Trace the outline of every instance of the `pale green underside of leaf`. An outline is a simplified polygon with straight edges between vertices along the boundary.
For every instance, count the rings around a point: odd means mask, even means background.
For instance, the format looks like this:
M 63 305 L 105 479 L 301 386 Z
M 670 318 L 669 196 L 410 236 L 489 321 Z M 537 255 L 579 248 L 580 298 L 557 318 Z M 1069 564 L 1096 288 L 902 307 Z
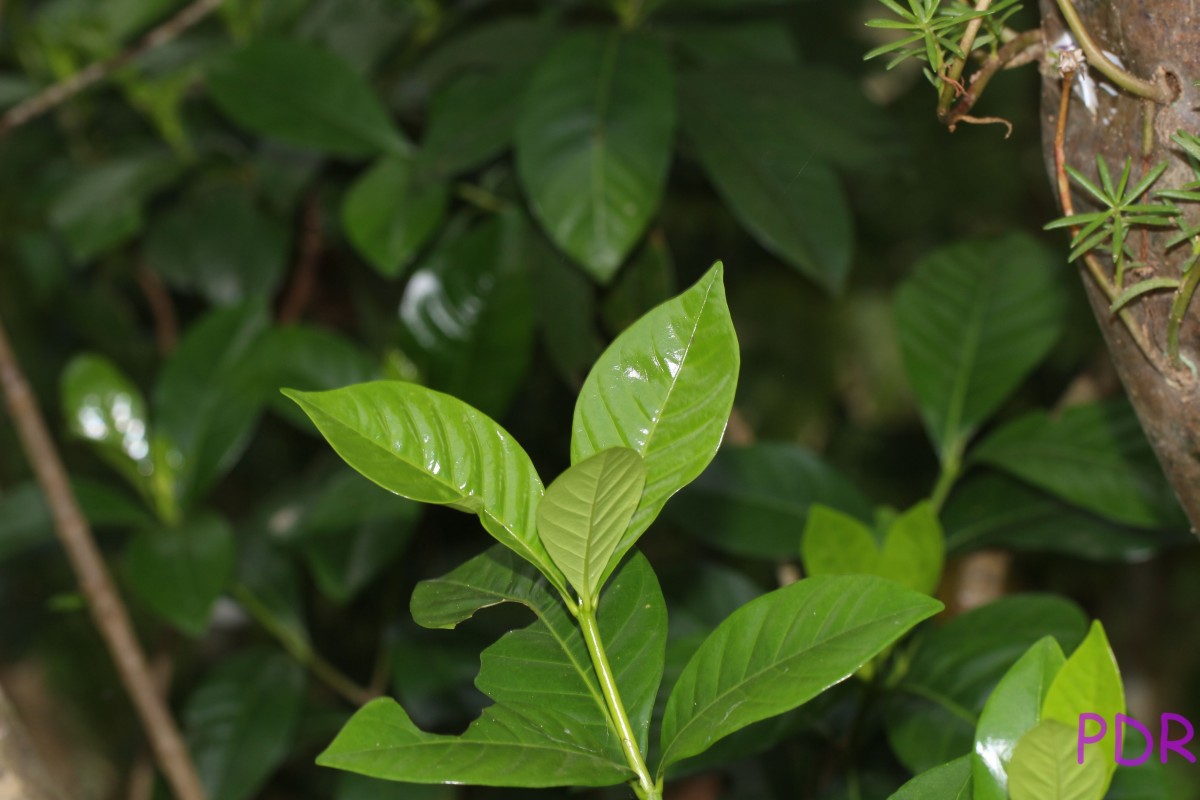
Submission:
M 1108 782 L 1104 760 L 1097 758 L 1084 760 L 1083 765 L 1077 762 L 1077 732 L 1074 728 L 1052 720 L 1046 720 L 1024 736 L 1018 745 L 1010 766 L 1009 783 L 1012 800 L 1102 800 Z
M 745 605 L 721 623 L 699 648 L 681 674 L 666 705 L 662 726 L 662 756 L 659 774 L 676 762 L 702 752 L 720 739 L 752 723 L 791 710 L 855 673 L 861 666 L 917 624 L 943 608 L 940 602 L 878 578 L 863 576 L 812 577 L 770 593 Z
M 1060 287 L 1054 278 L 1055 260 L 1033 239 L 1016 235 L 992 240 L 974 240 L 946 247 L 928 256 L 902 286 L 896 298 L 896 321 L 907 370 L 929 432 L 943 459 L 963 445 L 968 437 L 993 413 L 1047 353 L 1060 334 L 1063 302 Z
M 412 600 L 413 616 L 425 626 L 452 627 L 482 608 L 502 602 L 526 604 L 538 618 L 532 625 L 506 634 L 483 653 L 476 686 L 496 701 L 460 736 L 433 735 L 418 730 L 398 704 L 385 699 L 363 707 L 320 759 L 320 763 L 386 779 L 419 783 L 452 782 L 504 786 L 602 786 L 623 782 L 631 776 L 612 728 L 581 633 L 559 599 L 534 568 L 497 545 L 441 579 L 419 583 Z M 630 718 L 644 747 L 654 697 L 663 673 L 666 629 L 665 603 L 646 559 L 635 556 L 617 573 L 605 593 L 598 620 Z
M 479 515 L 485 529 L 496 539 L 538 567 L 564 590 L 566 585 L 536 534 L 535 513 L 543 492 L 542 483 L 526 453 L 515 440 L 494 421 L 457 399 L 413 384 L 396 381 L 378 381 L 320 393 L 283 391 L 303 408 L 334 449 L 350 466 L 386 489 L 416 501 L 447 505 Z
M 637 452 L 624 448 L 613 448 L 601 452 L 572 466 L 548 487 L 537 511 L 539 536 L 551 557 L 586 604 L 592 604 L 596 599 L 610 560 L 638 505 L 645 482 L 645 466 Z
M 740 360 L 737 340 L 725 298 L 722 266 L 719 262 L 697 283 L 681 295 L 653 309 L 623 332 L 603 353 L 590 372 L 579 395 L 574 412 L 571 456 L 573 464 L 610 447 L 626 447 L 640 454 L 645 462 L 646 482 L 637 511 L 615 551 L 612 564 L 616 563 L 655 519 L 668 499 L 702 472 L 719 447 L 733 402 Z

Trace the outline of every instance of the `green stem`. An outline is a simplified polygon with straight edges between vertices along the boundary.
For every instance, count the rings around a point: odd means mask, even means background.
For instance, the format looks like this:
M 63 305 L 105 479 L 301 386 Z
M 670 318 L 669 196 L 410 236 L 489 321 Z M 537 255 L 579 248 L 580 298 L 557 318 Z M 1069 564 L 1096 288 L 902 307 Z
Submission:
M 586 606 L 580 608 L 578 618 L 609 712 L 612 724 L 616 727 L 627 761 L 637 778 L 633 788 L 641 800 L 662 800 L 661 787 L 653 780 L 637 743 L 637 739 L 627 715 L 610 665 L 601 638 L 594 609 Z
M 955 84 L 960 84 L 967 60 L 970 56 L 976 38 L 983 21 L 984 17 L 977 17 L 968 22 L 959 46 L 964 56 L 954 58 L 948 72 L 949 81 L 943 79 L 938 108 L 938 117 L 943 117 L 948 113 L 955 95 Z M 986 11 L 991 4 L 993 0 L 978 0 L 975 6 L 975 11 Z
M 1077 42 L 1087 58 L 1089 65 L 1094 67 L 1119 87 L 1135 95 L 1153 100 L 1162 104 L 1172 103 L 1175 95 L 1165 82 L 1154 83 L 1140 79 L 1120 68 L 1108 58 L 1083 24 L 1072 0 L 1056 0 L 1061 12 Z
M 956 444 L 946 450 L 943 457 L 941 470 L 931 495 L 931 504 L 936 515 L 940 512 L 950 492 L 960 476 L 962 469 L 962 456 L 963 446 L 960 442 Z
M 239 584 L 234 586 L 232 593 L 236 599 L 258 624 L 279 642 L 294 660 L 301 664 L 332 690 L 353 705 L 362 705 L 375 698 L 374 694 L 356 683 L 316 652 L 306 640 L 298 636 L 278 619 L 265 604 L 244 585 Z
M 1168 327 L 1168 355 L 1172 362 L 1178 366 L 1180 362 L 1180 345 L 1179 340 L 1181 327 L 1192 299 L 1200 282 L 1200 264 L 1194 263 L 1177 292 L 1171 308 Z

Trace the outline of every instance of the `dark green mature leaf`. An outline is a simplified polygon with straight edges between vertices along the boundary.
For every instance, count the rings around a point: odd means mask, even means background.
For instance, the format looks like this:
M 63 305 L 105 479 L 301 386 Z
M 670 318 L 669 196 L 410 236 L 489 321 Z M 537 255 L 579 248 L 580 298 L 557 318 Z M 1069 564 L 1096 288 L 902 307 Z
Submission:
M 183 719 L 192 754 L 210 800 L 250 800 L 289 753 L 304 700 L 305 676 L 301 666 L 282 653 L 261 649 L 253 649 L 229 657 L 218 664 L 189 698 L 183 714 Z
M 1104 761 L 1100 759 L 1085 759 L 1081 765 L 1076 757 L 1077 733 L 1075 728 L 1053 720 L 1045 720 L 1023 737 L 1016 749 L 1010 767 L 1010 789 L 1012 800 L 1100 800 L 1104 797 L 1107 781 Z
M 564 256 L 546 247 L 533 260 L 532 274 L 536 315 L 541 342 L 560 377 L 574 390 L 581 386 L 588 372 L 605 347 L 594 321 L 596 317 L 595 285 Z
M 971 751 L 978 717 L 993 689 L 1010 667 L 1037 641 L 1051 635 L 1066 649 L 1072 648 L 1085 637 L 1086 620 L 1076 605 L 1054 595 L 1013 595 L 956 618 L 920 638 L 906 672 L 885 704 L 888 737 L 895 755 L 913 772 L 925 771 Z
M 126 573 L 134 590 L 152 610 L 189 635 L 198 637 L 205 632 L 213 605 L 232 577 L 235 557 L 234 538 L 227 522 L 219 517 L 209 514 L 189 521 L 180 527 L 138 532 L 129 544 L 125 554 Z
M 1052 682 L 1066 661 L 1060 645 L 1053 638 L 1047 637 L 1038 642 L 1017 661 L 995 688 L 980 715 L 976 731 L 972 764 L 974 800 L 1008 800 L 1008 767 L 1018 743 L 1024 735 L 1038 725 L 1042 717 L 1042 707 Z
M 880 544 L 871 528 L 846 514 L 818 505 L 810 511 L 801 546 L 801 551 L 806 573 L 812 575 L 841 575 L 856 574 L 877 575 L 922 593 L 933 595 L 941 578 L 945 548 L 942 530 L 932 506 L 924 501 L 892 520 Z
M 806 110 L 745 87 L 725 93 L 711 91 L 710 73 L 700 73 L 681 82 L 681 120 L 684 131 L 695 146 L 704 168 L 734 215 L 759 243 L 829 291 L 840 291 L 849 272 L 853 239 L 849 206 L 839 180 L 809 144 L 796 136 Z
M 344 773 L 339 778 L 333 800 L 454 800 L 457 796 L 456 789 L 451 786 L 409 784 L 382 781 L 351 773 Z
M 282 275 L 289 249 L 288 235 L 285 227 L 276 219 L 264 213 L 244 188 L 226 187 L 190 198 L 177 205 L 153 223 L 146 239 L 146 262 L 174 288 L 201 293 L 212 304 L 229 305 L 256 296 L 272 296 Z
M 690 289 L 645 315 L 621 335 L 605 351 L 590 372 L 575 404 L 571 450 L 572 464 L 610 447 L 627 447 L 641 454 L 646 464 L 646 486 L 637 512 L 613 557 L 615 564 L 654 520 L 668 499 L 700 474 L 714 456 L 723 435 L 735 393 L 740 358 L 736 337 L 725 298 L 722 265 L 718 263 Z
M 994 547 L 1036 552 L 1055 552 L 1095 560 L 1139 560 L 1165 549 L 1195 544 L 1195 538 L 1182 526 L 1165 530 L 1151 530 L 1120 525 L 1073 506 L 1007 475 L 990 472 L 969 479 L 951 495 L 941 517 L 947 533 L 947 548 L 952 553 Z
M 644 462 L 637 452 L 624 448 L 614 448 L 598 453 L 571 466 L 548 487 L 537 511 L 539 536 L 554 561 L 562 571 L 585 607 L 594 606 L 602 586 L 602 577 L 608 573 L 611 559 L 639 503 L 646 477 Z
M 533 296 L 529 261 L 540 256 L 538 243 L 524 218 L 515 212 L 494 216 L 439 248 L 412 276 L 401 301 L 400 314 L 409 353 L 421 362 L 428 386 L 455 396 L 491 416 L 500 417 L 505 413 L 530 363 L 533 340 Z
M 675 281 L 675 269 L 672 256 L 664 235 L 660 230 L 653 230 L 637 253 L 621 271 L 605 293 L 600 310 L 604 327 L 615 337 L 654 307 L 668 300 L 676 294 Z
M 50 211 L 50 224 L 64 236 L 73 255 L 78 261 L 87 261 L 121 244 L 138 232 L 143 224 L 142 204 L 153 194 L 175 179 L 180 170 L 174 159 L 160 152 L 147 155 L 134 156 L 108 161 L 80 171 L 58 195 Z
M 356 470 L 388 490 L 417 501 L 447 505 L 479 516 L 486 531 L 548 575 L 563 592 L 566 583 L 537 536 L 535 512 L 543 493 L 542 483 L 525 451 L 499 424 L 456 398 L 412 384 L 379 381 L 316 394 L 285 389 L 284 393 L 298 403 L 341 457 Z
M 636 34 L 590 31 L 568 35 L 549 53 L 538 68 L 525 95 L 516 130 L 516 156 L 518 171 L 535 215 L 555 243 L 588 270 L 601 284 L 610 280 L 642 234 L 659 204 L 669 163 L 675 118 L 672 75 L 668 59 L 659 42 Z
M 351 242 L 362 256 L 382 275 L 391 278 L 399 277 L 442 222 L 448 202 L 448 190 L 444 183 L 421 176 L 413 156 L 382 158 L 359 178 L 347 193 L 342 208 L 342 223 Z
M 794 709 L 849 676 L 910 629 L 942 608 L 939 602 L 876 577 L 812 577 L 762 596 L 735 612 L 701 645 L 676 683 L 667 704 L 662 727 L 662 757 L 658 770 L 661 775 L 671 764 L 704 751 L 716 741 L 752 723 Z
M 665 34 L 689 59 L 700 65 L 736 68 L 749 62 L 763 62 L 775 65 L 795 65 L 799 60 L 796 43 L 790 30 L 772 21 L 737 22 L 731 21 L 713 24 L 675 25 Z
M 294 41 L 280 40 L 259 40 L 229 54 L 209 68 L 208 85 L 218 106 L 237 123 L 254 132 L 298 146 L 348 157 L 362 157 L 380 154 L 402 155 L 410 146 L 388 117 L 387 111 L 370 86 L 343 61 L 324 49 Z
M 262 382 L 271 389 L 267 398 L 271 410 L 306 432 L 313 430 L 304 413 L 291 401 L 273 391 L 284 386 L 307 391 L 328 390 L 371 380 L 379 376 L 379 366 L 376 359 L 356 342 L 332 330 L 301 325 L 272 328 L 256 348 L 256 358 L 265 374 Z
M 972 454 L 972 459 L 1000 468 L 1065 500 L 1122 523 L 1145 527 L 1160 527 L 1184 524 L 1179 507 L 1127 400 L 1067 408 L 1055 421 L 1044 412 L 1033 412 L 1001 428 L 979 444 Z
M 477 168 L 494 159 L 510 147 L 525 88 L 531 77 L 532 65 L 521 65 L 517 67 L 490 73 L 470 73 L 462 76 L 435 96 L 430 107 L 428 123 L 422 145 L 421 166 L 438 176 L 447 176 Z
M 817 503 L 839 510 L 865 522 L 872 519 L 871 504 L 855 487 L 813 453 L 799 446 L 782 443 L 760 443 L 745 447 L 726 447 L 718 453 L 709 467 L 672 502 L 666 516 L 682 526 L 691 534 L 720 549 L 734 554 L 766 558 L 789 558 L 796 554 L 811 506 Z
M 972 777 L 970 756 L 964 756 L 922 773 L 911 780 L 889 798 L 889 800 L 972 800 Z
M 496 546 L 443 578 L 419 584 L 413 598 L 413 615 L 421 624 L 452 628 L 481 608 L 507 601 L 527 605 L 539 618 L 533 625 L 507 634 L 484 652 L 477 686 L 496 701 L 462 736 L 439 736 L 419 731 L 393 701 L 375 701 L 356 715 L 318 762 L 382 778 L 424 783 L 448 781 L 507 786 L 612 785 L 631 776 L 607 718 L 588 654 L 577 625 L 542 577 L 508 551 Z M 646 738 L 654 695 L 661 677 L 666 629 L 665 607 L 652 570 L 643 558 L 635 557 L 613 578 L 600 603 L 599 624 L 623 699 L 640 739 Z
M 14 486 L 0 494 L 0 562 L 54 539 L 54 522 L 37 482 L 29 481 Z M 75 495 L 89 523 L 94 527 L 146 528 L 155 523 L 141 504 L 103 484 L 84 479 L 75 479 L 70 482 Z
M 138 489 L 144 491 L 156 469 L 166 469 L 166 464 L 158 464 L 151 443 L 151 427 L 142 393 L 111 361 L 100 356 L 85 354 L 74 357 L 68 364 L 61 377 L 61 403 L 69 431 L 74 436 L 89 442 L 103 458 Z
M 178 496 L 184 504 L 196 498 L 232 467 L 249 441 L 266 397 L 265 371 L 255 356 L 268 325 L 267 311 L 262 301 L 253 301 L 211 313 L 190 327 L 160 374 L 152 397 L 157 427 L 174 451 L 169 458 L 178 459 Z
M 907 370 L 927 427 L 942 460 L 955 459 L 977 428 L 992 414 L 1048 352 L 1062 329 L 1063 298 L 1061 284 L 1055 280 L 1056 258 L 1035 240 L 1021 234 L 997 239 L 968 241 L 946 247 L 926 257 L 898 292 L 895 309 L 898 330 Z

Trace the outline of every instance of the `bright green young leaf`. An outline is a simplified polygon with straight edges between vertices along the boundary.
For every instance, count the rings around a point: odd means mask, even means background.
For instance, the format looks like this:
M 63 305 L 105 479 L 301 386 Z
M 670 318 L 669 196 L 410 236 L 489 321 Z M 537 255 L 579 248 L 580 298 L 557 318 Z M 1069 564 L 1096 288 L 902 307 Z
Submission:
M 972 778 L 970 757 L 964 756 L 920 774 L 912 779 L 891 796 L 888 800 L 972 800 Z
M 867 574 L 880 576 L 922 593 L 933 594 L 941 578 L 945 545 L 941 527 L 930 503 L 921 503 L 893 520 L 889 526 L 880 548 L 871 529 L 852 517 L 820 505 L 815 505 L 809 514 L 802 542 L 801 551 L 806 571 L 811 575 Z
M 811 510 L 817 504 L 836 509 L 864 522 L 872 519 L 872 505 L 855 487 L 816 455 L 797 445 L 763 442 L 744 447 L 724 447 L 705 471 L 681 492 L 667 508 L 667 516 L 694 536 L 719 549 L 733 554 L 763 558 L 789 558 L 795 554 Z
M 914 773 L 923 772 L 972 751 L 976 726 L 987 699 L 1009 668 L 1035 643 L 1046 636 L 1053 636 L 1065 650 L 1075 647 L 1086 634 L 1086 618 L 1075 604 L 1054 595 L 1013 595 L 961 615 L 939 627 L 927 629 L 914 643 L 915 650 L 903 676 L 884 702 L 888 740 L 900 761 Z
M 530 261 L 540 257 L 541 246 L 523 215 L 513 212 L 493 216 L 435 250 L 410 279 L 401 302 L 402 340 L 408 353 L 419 362 L 429 386 L 461 399 L 484 413 L 499 418 L 505 414 L 530 364 L 534 334 Z
M 706 72 L 681 81 L 681 122 L 688 139 L 694 144 L 704 168 L 736 218 L 759 243 L 829 291 L 837 292 L 844 286 L 850 266 L 853 237 L 851 212 L 839 179 L 806 142 L 795 137 L 790 117 L 806 112 L 773 96 L 765 103 L 743 93 L 723 95 L 711 93 Z
M 213 305 L 229 305 L 257 296 L 271 296 L 277 287 L 290 253 L 289 233 L 280 220 L 264 212 L 249 191 L 241 187 L 222 187 L 186 199 L 153 222 L 146 238 L 145 255 L 148 266 L 162 276 L 172 287 L 201 294 Z
M 383 276 L 393 278 L 400 276 L 442 222 L 448 202 L 448 193 L 446 184 L 421 175 L 412 157 L 393 157 L 381 158 L 354 183 L 346 195 L 341 210 L 342 224 L 350 241 L 364 258 Z
M 1083 765 L 1077 762 L 1077 732 L 1075 728 L 1048 718 L 1025 735 L 1017 745 L 1009 769 L 1009 783 L 1012 800 L 1102 800 L 1108 781 L 1104 761 L 1098 758 L 1084 760 Z
M 1054 552 L 1097 561 L 1140 561 L 1166 548 L 1192 546 L 1196 539 L 1183 526 L 1161 530 L 1150 530 L 1117 524 L 1074 506 L 1004 474 L 990 472 L 967 479 L 951 496 L 942 514 L 949 552 L 956 553 L 992 547 L 1034 552 Z
M 61 404 L 71 434 L 92 444 L 102 457 L 137 488 L 144 491 L 157 467 L 151 445 L 151 426 L 142 392 L 110 361 L 100 356 L 87 354 L 75 357 L 68 364 L 61 377 Z
M 626 447 L 640 453 L 646 465 L 646 486 L 636 514 L 613 555 L 614 563 L 635 543 L 674 493 L 697 477 L 709 463 L 720 444 L 734 398 L 740 361 L 737 340 L 725 299 L 722 264 L 717 264 L 689 290 L 649 312 L 622 334 L 605 351 L 590 372 L 578 397 L 574 412 L 571 454 L 572 464 L 611 447 Z
M 205 632 L 213 605 L 232 577 L 234 564 L 234 538 L 228 524 L 219 517 L 207 515 L 185 523 L 182 527 L 142 531 L 135 535 L 125 552 L 125 569 L 132 587 L 151 609 L 185 633 L 197 637 Z
M 339 455 L 352 467 L 387 490 L 421 502 L 447 505 L 479 516 L 485 529 L 496 539 L 539 568 L 564 592 L 565 582 L 537 536 L 535 513 L 543 492 L 542 482 L 525 452 L 515 440 L 494 421 L 454 397 L 408 383 L 379 381 L 316 394 L 284 389 L 284 393 L 300 405 Z
M 990 435 L 973 450 L 972 459 L 996 467 L 1076 505 L 1122 523 L 1143 527 L 1178 527 L 1184 524 L 1175 498 L 1127 400 L 1071 407 L 1053 420 L 1044 411 L 1031 412 Z
M 209 798 L 213 800 L 251 800 L 290 752 L 305 700 L 305 676 L 303 667 L 281 652 L 259 649 L 252 649 L 226 658 L 217 664 L 188 699 L 183 716 L 183 721 L 192 754 Z
M 1061 723 L 1071 731 L 1072 749 L 1072 761 L 1078 760 L 1075 749 L 1080 715 L 1086 713 L 1098 714 L 1111 724 L 1116 715 L 1126 713 L 1125 693 L 1119 669 L 1102 624 L 1096 620 L 1083 643 L 1072 653 L 1051 684 L 1042 709 L 1042 720 Z M 1094 796 L 1098 800 L 1107 788 L 1116 768 L 1115 735 L 1110 735 L 1101 742 L 1085 748 L 1085 761 L 1102 765 L 1102 790 Z M 1010 785 L 1015 791 L 1015 777 L 1010 768 Z
M 369 85 L 344 61 L 324 49 L 295 41 L 270 39 L 256 41 L 219 59 L 208 71 L 208 86 L 220 110 L 246 129 L 290 144 L 348 157 L 363 157 L 381 154 L 402 155 L 408 150 L 408 143 L 391 121 L 386 109 Z
M 938 601 L 873 577 L 812 577 L 762 596 L 733 613 L 701 645 L 677 681 L 666 706 L 661 732 L 662 752 L 659 775 L 677 761 L 701 753 L 717 741 L 750 724 L 794 709 L 847 677 L 914 626 L 943 608 Z
M 484 652 L 476 686 L 495 701 L 461 736 L 439 736 L 418 730 L 399 705 L 389 700 L 376 701 L 358 712 L 318 762 L 376 777 L 420 783 L 455 782 L 504 786 L 600 786 L 621 783 L 631 777 L 605 712 L 605 707 L 580 630 L 561 602 L 532 567 L 500 547 L 494 547 L 441 579 L 419 583 L 412 602 L 414 617 L 422 625 L 453 627 L 480 609 L 506 601 L 527 605 L 538 618 L 533 625 L 507 634 Z M 661 678 L 666 631 L 665 605 L 649 563 L 637 556 L 625 564 L 606 589 L 599 607 L 599 623 L 620 691 L 639 739 L 645 741 L 654 697 Z
M 607 283 L 638 241 L 658 207 L 670 160 L 675 118 L 673 78 L 668 57 L 659 42 L 646 36 L 615 31 L 581 31 L 563 38 L 540 64 L 525 95 L 516 130 L 516 160 L 519 175 L 534 213 L 553 241 L 588 271 L 598 282 Z
M 613 448 L 603 451 L 573 465 L 548 486 L 537 511 L 538 533 L 549 554 L 575 589 L 585 607 L 594 606 L 612 557 L 637 508 L 646 480 L 645 465 L 638 453 L 626 448 Z
M 1060 284 L 1053 278 L 1057 259 L 1040 244 L 1025 235 L 1011 235 L 1003 238 L 967 241 L 946 247 L 926 257 L 902 286 L 896 298 L 895 315 L 906 368 L 931 437 L 943 461 L 958 459 L 967 441 L 1045 356 L 1062 330 L 1063 297 Z
M 259 299 L 208 314 L 189 329 L 159 375 L 153 394 L 153 409 L 158 430 L 172 448 L 167 457 L 178 464 L 178 496 L 184 504 L 197 498 L 234 465 L 249 441 L 270 388 L 265 381 L 267 371 L 257 355 L 269 322 L 265 304 Z
M 1018 743 L 1022 737 L 1040 723 L 1042 707 L 1051 684 L 1066 660 L 1059 643 L 1050 636 L 1039 641 L 1011 667 L 992 693 L 980 716 L 976 731 L 972 763 L 974 800 L 1008 800 L 1008 767 Z

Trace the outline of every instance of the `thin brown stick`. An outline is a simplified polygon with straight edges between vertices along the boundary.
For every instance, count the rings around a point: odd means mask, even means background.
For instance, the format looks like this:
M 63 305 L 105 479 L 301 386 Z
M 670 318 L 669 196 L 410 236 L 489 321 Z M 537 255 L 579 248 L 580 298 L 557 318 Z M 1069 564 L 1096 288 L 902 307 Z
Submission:
M 129 771 L 126 796 L 127 800 L 151 800 L 154 794 L 155 782 L 155 772 L 153 758 L 143 746 L 139 751 Z M 169 629 L 166 633 L 166 639 L 152 660 L 150 667 L 159 695 L 166 699 L 169 695 L 175 665 L 173 651 L 175 637 Z
M 95 623 L 105 642 L 122 681 L 138 714 L 160 767 L 178 800 L 204 800 L 205 794 L 192 760 L 176 724 L 158 691 L 129 617 L 72 489 L 66 471 L 30 388 L 21 370 L 0 319 L 0 383 L 19 439 L 52 513 L 56 532 L 68 556 Z
M 279 324 L 289 324 L 298 321 L 303 315 L 310 303 L 316 287 L 317 273 L 324 247 L 322 228 L 323 223 L 319 201 L 314 191 L 306 198 L 296 265 L 290 285 L 280 307 L 278 318 Z
M 148 33 L 131 47 L 108 59 L 94 63 L 62 81 L 49 87 L 33 97 L 20 103 L 0 116 L 0 136 L 43 115 L 72 97 L 101 81 L 147 52 L 168 43 L 201 21 L 220 6 L 224 0 L 196 0 L 172 17 Z
M 1071 90 L 1075 75 L 1073 71 L 1065 71 L 1063 77 L 1060 104 L 1054 142 L 1054 151 L 1056 179 L 1060 203 L 1064 216 L 1073 216 L 1075 212 L 1071 195 L 1069 178 L 1066 172 L 1065 143 L 1066 127 L 1071 98 Z M 1144 330 L 1126 308 L 1117 313 L 1124 328 L 1148 362 L 1162 374 L 1168 373 L 1157 351 L 1149 341 Z M 1087 270 L 1110 304 L 1116 298 L 1117 293 L 1100 263 L 1090 252 L 1083 256 Z M 1078 227 L 1070 227 L 1070 234 L 1075 237 Z
M 156 340 L 160 354 L 164 356 L 169 355 L 174 349 L 178 340 L 178 324 L 173 303 L 166 287 L 158 273 L 143 263 L 135 267 L 135 276 L 150 309 L 154 324 Z
M 939 99 L 939 117 L 949 110 L 954 95 L 951 90 L 956 90 L 963 94 L 960 81 L 967 61 L 970 57 L 977 36 L 984 19 L 981 15 L 968 22 L 959 46 L 964 56 L 956 56 L 952 62 L 948 74 L 943 77 L 944 82 Z M 986 12 L 993 0 L 977 0 L 974 9 L 978 12 Z

